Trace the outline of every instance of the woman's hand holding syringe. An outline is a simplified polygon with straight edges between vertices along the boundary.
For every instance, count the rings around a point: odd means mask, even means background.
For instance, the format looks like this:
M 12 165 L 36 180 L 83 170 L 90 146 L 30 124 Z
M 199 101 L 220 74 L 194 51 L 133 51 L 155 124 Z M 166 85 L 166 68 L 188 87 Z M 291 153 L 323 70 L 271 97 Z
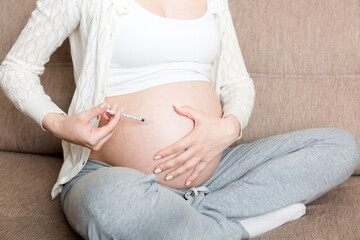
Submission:
M 50 113 L 46 114 L 42 121 L 42 124 L 44 128 L 58 138 L 66 141 L 90 148 L 95 151 L 98 151 L 102 146 L 112 135 L 116 130 L 121 117 L 122 111 L 117 111 L 115 104 L 110 106 L 105 102 L 91 109 L 77 113 L 69 117 L 65 117 L 63 114 L 55 113 Z M 93 118 L 103 116 L 107 123 L 103 126 L 98 128 L 92 128 L 90 122 Z M 116 112 L 114 114 L 109 114 L 105 111 L 109 109 Z
M 115 132 L 121 117 L 132 119 L 146 123 L 150 123 L 148 120 L 123 113 L 123 106 L 121 111 L 117 111 L 117 104 L 109 105 L 105 102 L 87 111 L 80 112 L 70 117 L 66 117 L 62 114 L 56 113 L 49 113 L 43 118 L 42 123 L 44 128 L 60 139 L 73 143 L 87 147 L 97 152 L 102 146 L 112 135 Z M 106 121 L 106 125 L 98 128 L 92 128 L 89 121 L 95 117 L 98 117 L 102 116 Z

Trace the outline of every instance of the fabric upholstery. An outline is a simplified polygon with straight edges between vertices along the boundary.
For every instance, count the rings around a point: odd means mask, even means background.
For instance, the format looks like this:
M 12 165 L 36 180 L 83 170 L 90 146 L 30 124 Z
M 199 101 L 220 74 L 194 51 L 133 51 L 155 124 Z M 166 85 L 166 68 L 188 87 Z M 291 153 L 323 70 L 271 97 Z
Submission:
M 328 192 L 323 196 L 306 206 L 306 214 L 302 217 L 293 222 L 286 223 L 280 227 L 253 239 L 256 240 L 335 240 L 355 240 L 359 239 L 360 233 L 359 220 L 360 222 L 359 207 L 360 182 L 359 176 L 352 176 L 346 181 Z
M 360 110 L 360 5 L 358 0 L 347 0 L 341 1 L 331 0 L 317 1 L 307 0 L 299 1 L 279 0 L 275 1 L 243 0 L 229 0 L 232 15 L 246 66 L 255 83 L 256 95 L 253 113 L 248 125 L 243 134 L 242 142 L 246 142 L 278 133 L 310 127 L 338 127 L 350 131 L 355 137 L 360 147 L 360 130 L 359 126 Z M 356 174 L 360 174 L 360 166 L 357 167 Z
M 0 151 L 0 179 L 1 183 L 0 188 L 0 239 L 4 240 L 25 239 L 33 240 L 58 239 L 65 239 L 69 240 L 76 239 L 81 239 L 72 230 L 60 208 L 60 198 L 51 201 L 50 192 L 53 184 L 56 180 L 57 173 L 60 169 L 62 161 L 59 157 L 35 154 L 28 154 Z M 29 182 L 24 180 L 29 178 Z

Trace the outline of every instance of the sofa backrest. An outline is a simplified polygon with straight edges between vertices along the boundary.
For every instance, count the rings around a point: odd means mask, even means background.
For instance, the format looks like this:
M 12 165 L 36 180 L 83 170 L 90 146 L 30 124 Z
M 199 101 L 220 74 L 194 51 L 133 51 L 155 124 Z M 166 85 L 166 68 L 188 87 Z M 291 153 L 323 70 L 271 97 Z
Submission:
M 244 132 L 242 142 L 247 142 L 279 133 L 310 127 L 340 127 L 353 133 L 360 146 L 360 43 L 360 6 L 358 0 L 326 0 L 322 1 L 304 0 L 285 0 L 269 1 L 247 0 L 229 0 L 230 7 L 239 42 L 248 71 L 254 81 L 256 90 L 256 98 L 252 116 L 248 125 Z M 60 141 L 48 133 L 44 133 L 34 122 L 18 111 L 1 92 L 0 97 L 0 150 L 50 154 L 61 153 Z M 52 56 L 41 79 L 46 92 L 63 110 L 67 111 L 75 87 L 68 39 Z M 0 19 L 3 24 L 0 30 L 0 60 L 3 60 L 28 20 L 37 0 L 19 0 L 7 1 L 1 0 Z
M 232 14 L 244 60 L 250 75 L 254 81 L 256 92 L 255 104 L 251 118 L 247 127 L 244 131 L 242 141 L 247 142 L 272 135 L 305 128 L 322 127 L 338 127 L 349 131 L 356 137 L 359 149 L 360 142 L 360 5 L 358 0 L 326 0 L 322 1 L 304 0 L 278 0 L 274 1 L 244 0 L 229 0 Z M 360 164 L 355 173 L 360 174 Z

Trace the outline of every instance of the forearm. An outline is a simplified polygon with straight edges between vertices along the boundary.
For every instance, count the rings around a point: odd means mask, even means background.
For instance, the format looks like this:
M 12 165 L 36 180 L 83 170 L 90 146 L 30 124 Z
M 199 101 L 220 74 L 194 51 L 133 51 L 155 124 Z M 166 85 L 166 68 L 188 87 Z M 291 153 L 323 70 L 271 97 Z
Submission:
M 45 92 L 41 84 L 40 77 L 45 70 L 45 65 L 49 60 L 51 55 L 62 43 L 77 27 L 80 23 L 81 16 L 80 9 L 82 0 L 78 1 L 68 0 L 38 0 L 36 3 L 36 9 L 32 12 L 29 20 L 3 61 L 0 66 L 0 86 L 4 91 L 6 95 L 16 108 L 32 119 L 41 126 L 43 131 L 42 122 L 44 116 L 51 112 L 61 113 L 65 114 L 51 99 Z
M 221 42 L 225 43 L 227 44 L 222 44 L 220 59 L 221 59 L 218 64 L 218 71 L 217 76 L 220 83 L 220 100 L 222 104 L 223 112 L 223 119 L 230 115 L 234 116 L 240 125 L 239 135 L 236 140 L 239 140 L 242 136 L 243 129 L 247 126 L 254 104 L 255 90 L 253 81 L 248 72 L 244 61 L 235 29 L 232 19 L 228 2 L 224 0 L 225 4 L 224 14 L 221 23 L 223 27 Z

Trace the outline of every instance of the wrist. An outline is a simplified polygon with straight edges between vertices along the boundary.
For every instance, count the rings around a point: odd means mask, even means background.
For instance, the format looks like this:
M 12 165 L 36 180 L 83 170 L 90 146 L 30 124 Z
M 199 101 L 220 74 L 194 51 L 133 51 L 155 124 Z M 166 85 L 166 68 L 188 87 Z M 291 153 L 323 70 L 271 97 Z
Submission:
M 50 132 L 54 135 L 58 137 L 58 133 L 61 132 L 62 132 L 62 125 L 63 121 L 67 118 L 61 113 L 49 113 L 45 115 L 42 121 L 42 125 L 44 129 Z
M 232 131 L 234 135 L 234 139 L 237 139 L 240 135 L 241 137 L 241 125 L 237 118 L 233 115 L 231 114 L 227 116 L 223 119 L 227 119 L 230 123 L 230 124 L 232 127 Z

